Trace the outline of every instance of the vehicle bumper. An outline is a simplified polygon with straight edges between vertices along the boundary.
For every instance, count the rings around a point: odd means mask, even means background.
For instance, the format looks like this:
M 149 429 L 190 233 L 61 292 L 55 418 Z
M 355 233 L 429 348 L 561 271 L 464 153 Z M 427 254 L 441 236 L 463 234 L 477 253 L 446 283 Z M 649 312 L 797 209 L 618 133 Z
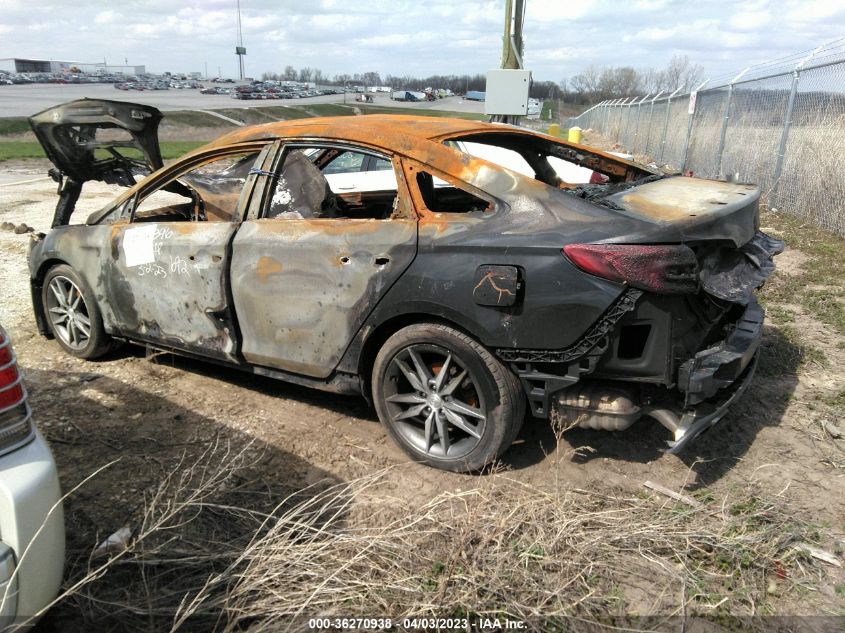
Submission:
M 583 380 L 557 394 L 553 414 L 565 424 L 604 430 L 625 430 L 644 415 L 655 419 L 672 432 L 672 438 L 668 443 L 668 453 L 679 453 L 691 444 L 697 437 L 720 421 L 748 387 L 754 376 L 763 328 L 764 312 L 756 302 L 751 302 L 730 334 L 719 343 L 699 352 L 695 357 L 684 363 L 680 369 L 677 390 L 661 389 L 650 393 L 647 398 L 633 382 Z
M 700 403 L 694 409 L 685 411 L 677 422 L 661 417 L 657 410 L 650 413 L 673 432 L 673 438 L 669 443 L 668 453 L 676 454 L 688 447 L 696 438 L 719 422 L 727 413 L 736 401 L 741 397 L 752 381 L 756 368 L 758 356 L 754 355 L 738 379 L 731 384 L 729 388 L 720 393 L 717 398 Z
M 60 502 L 61 494 L 55 462 L 48 446 L 41 434 L 36 432 L 34 439 L 23 447 L 0 457 L 0 604 L 0 630 L 9 625 L 22 623 L 37 614 L 53 600 L 58 592 L 63 572 L 65 541 L 63 512 Z
M 755 300 L 748 304 L 744 313 L 729 336 L 718 344 L 697 353 L 694 358 L 682 364 L 679 369 L 678 384 L 679 388 L 685 395 L 685 407 L 691 407 L 710 399 L 720 391 L 736 382 L 751 362 L 756 353 L 762 338 L 764 318 L 764 310 Z

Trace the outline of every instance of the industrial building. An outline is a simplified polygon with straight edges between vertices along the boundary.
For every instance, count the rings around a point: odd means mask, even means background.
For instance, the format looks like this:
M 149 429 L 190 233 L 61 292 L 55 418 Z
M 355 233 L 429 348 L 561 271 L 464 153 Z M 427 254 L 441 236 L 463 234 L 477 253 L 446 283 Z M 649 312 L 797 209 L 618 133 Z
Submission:
M 146 72 L 144 65 L 112 65 L 101 62 L 90 63 L 82 62 L 22 58 L 0 58 L 0 72 L 15 73 L 49 73 L 56 74 L 76 72 L 95 74 L 109 74 L 140 75 Z

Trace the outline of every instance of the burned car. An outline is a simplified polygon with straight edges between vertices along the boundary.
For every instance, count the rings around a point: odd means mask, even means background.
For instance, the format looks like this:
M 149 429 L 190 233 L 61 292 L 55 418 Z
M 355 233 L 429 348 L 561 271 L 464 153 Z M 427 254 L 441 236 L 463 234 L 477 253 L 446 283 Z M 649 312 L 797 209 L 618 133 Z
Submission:
M 414 459 L 445 470 L 477 470 L 503 454 L 519 431 L 526 413 L 591 428 L 621 430 L 647 415 L 670 429 L 669 451 L 679 451 L 717 422 L 753 379 L 764 314 L 754 298 L 784 244 L 758 231 L 758 189 L 753 185 L 662 175 L 610 154 L 516 127 L 442 118 L 373 115 L 299 120 L 238 129 L 164 167 L 155 133 L 162 116 L 154 107 L 83 99 L 33 115 L 31 125 L 53 163 L 60 190 L 52 231 L 34 240 L 30 254 L 32 296 L 38 328 L 75 357 L 96 358 L 122 340 L 200 358 L 257 374 L 370 399 L 389 434 Z M 125 193 L 81 223 L 69 223 L 84 183 L 90 179 L 126 185 Z M 463 151 L 461 143 L 493 147 L 531 169 L 532 176 Z M 556 166 L 566 163 L 605 175 L 603 184 L 564 183 Z M 333 177 L 365 166 L 389 174 L 376 189 Z

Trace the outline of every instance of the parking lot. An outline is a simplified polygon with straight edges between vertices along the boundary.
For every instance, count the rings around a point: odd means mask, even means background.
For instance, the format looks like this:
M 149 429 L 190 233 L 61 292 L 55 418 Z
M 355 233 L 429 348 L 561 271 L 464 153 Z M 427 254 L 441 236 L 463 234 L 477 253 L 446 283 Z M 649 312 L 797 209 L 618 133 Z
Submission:
M 164 111 L 173 110 L 214 109 L 238 107 L 258 107 L 270 105 L 295 105 L 302 106 L 321 103 L 341 103 L 354 104 L 355 93 L 323 95 L 301 99 L 292 99 L 261 101 L 236 100 L 230 95 L 201 95 L 198 89 L 182 89 L 131 91 L 117 90 L 110 84 L 22 84 L 22 85 L 0 85 L 0 117 L 14 117 L 29 116 L 37 112 L 64 102 L 81 98 L 93 98 L 146 103 Z M 484 113 L 484 103 L 476 101 L 468 101 L 457 96 L 440 99 L 430 102 L 403 102 L 391 100 L 388 93 L 371 93 L 374 98 L 373 105 L 400 107 L 416 110 L 436 109 L 472 113 Z M 234 84 L 220 84 L 227 88 L 234 88 Z M 218 84 L 205 83 L 211 87 Z

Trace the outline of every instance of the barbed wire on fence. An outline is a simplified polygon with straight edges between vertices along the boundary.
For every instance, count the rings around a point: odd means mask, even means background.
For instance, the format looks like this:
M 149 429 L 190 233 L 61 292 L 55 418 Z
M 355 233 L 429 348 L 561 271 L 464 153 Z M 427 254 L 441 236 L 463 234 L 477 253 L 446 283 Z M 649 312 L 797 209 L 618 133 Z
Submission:
M 716 77 L 700 84 L 693 92 L 664 92 L 603 101 L 567 121 L 565 126 L 596 130 L 638 158 L 671 170 L 687 172 L 706 178 L 726 178 L 760 185 L 765 205 L 805 217 L 830 230 L 845 236 L 845 36 L 811 49 L 747 67 L 740 72 Z

